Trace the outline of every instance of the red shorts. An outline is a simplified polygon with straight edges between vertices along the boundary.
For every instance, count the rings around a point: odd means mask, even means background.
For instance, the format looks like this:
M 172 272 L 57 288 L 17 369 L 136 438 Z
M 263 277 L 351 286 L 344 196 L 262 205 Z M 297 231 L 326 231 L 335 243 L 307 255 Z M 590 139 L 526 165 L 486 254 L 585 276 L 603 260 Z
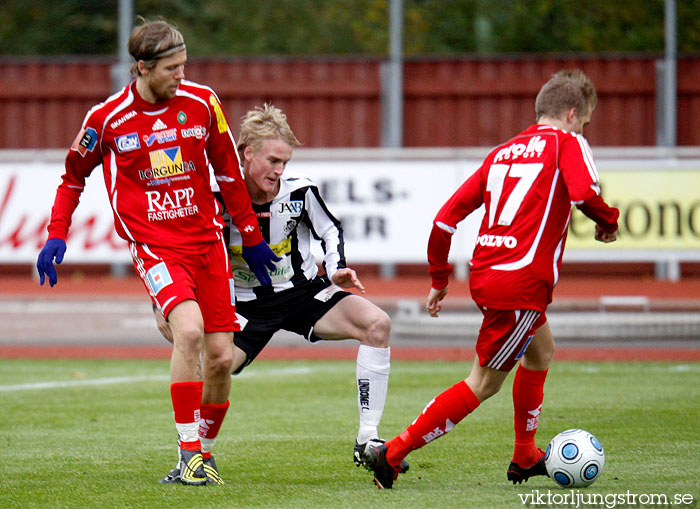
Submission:
M 546 314 L 533 310 L 504 310 L 479 307 L 484 317 L 476 344 L 476 350 L 481 366 L 488 367 L 502 371 L 510 371 L 525 352 L 536 330 L 546 322 Z
M 170 312 L 176 305 L 186 300 L 197 300 L 203 319 L 205 333 L 239 331 L 240 327 L 236 319 L 234 286 L 226 247 L 222 239 L 211 244 L 208 250 L 200 254 L 189 254 L 175 253 L 166 249 L 149 247 L 139 244 L 131 243 L 130 248 L 134 264 L 152 300 L 167 319 Z

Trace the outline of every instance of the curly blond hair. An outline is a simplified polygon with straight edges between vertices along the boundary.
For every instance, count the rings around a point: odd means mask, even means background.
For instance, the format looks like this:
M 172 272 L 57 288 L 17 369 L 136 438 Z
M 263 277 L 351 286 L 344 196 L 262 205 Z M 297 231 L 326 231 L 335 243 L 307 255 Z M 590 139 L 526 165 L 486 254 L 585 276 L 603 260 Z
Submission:
M 289 145 L 293 148 L 301 144 L 294 134 L 287 121 L 286 115 L 278 108 L 270 104 L 266 103 L 262 106 L 249 111 L 242 117 L 237 147 L 239 153 L 242 158 L 246 147 L 250 146 L 253 151 L 258 151 L 263 141 L 269 139 L 280 139 Z

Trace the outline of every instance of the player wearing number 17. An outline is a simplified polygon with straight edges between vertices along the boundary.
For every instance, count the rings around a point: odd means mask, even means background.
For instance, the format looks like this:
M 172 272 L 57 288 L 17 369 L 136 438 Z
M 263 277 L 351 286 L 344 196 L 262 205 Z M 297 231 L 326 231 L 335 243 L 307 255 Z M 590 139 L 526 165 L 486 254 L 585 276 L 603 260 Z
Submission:
M 601 197 L 597 170 L 586 139 L 582 136 L 583 128 L 590 121 L 597 99 L 594 85 L 582 71 L 559 71 L 541 88 L 535 103 L 536 123 L 512 139 L 492 150 L 478 170 L 458 189 L 437 214 L 429 240 L 428 255 L 432 284 L 426 304 L 427 311 L 436 318 L 448 290 L 448 278 L 452 270 L 447 260 L 452 236 L 459 222 L 483 205 L 485 209 L 470 267 L 470 293 L 484 316 L 476 344 L 476 356 L 469 376 L 437 396 L 405 431 L 382 446 L 368 449 L 365 461 L 373 470 L 378 487 L 391 488 L 402 459 L 412 451 L 447 433 L 485 400 L 498 392 L 509 371 L 519 363 L 513 382 L 514 429 L 515 435 L 513 458 L 506 472 L 508 480 L 519 483 L 537 475 L 546 475 L 543 453 L 534 443 L 543 399 L 543 388 L 554 349 L 554 343 L 545 315 L 557 281 L 573 204 L 596 223 L 595 238 L 606 243 L 616 240 L 618 210 L 607 205 Z

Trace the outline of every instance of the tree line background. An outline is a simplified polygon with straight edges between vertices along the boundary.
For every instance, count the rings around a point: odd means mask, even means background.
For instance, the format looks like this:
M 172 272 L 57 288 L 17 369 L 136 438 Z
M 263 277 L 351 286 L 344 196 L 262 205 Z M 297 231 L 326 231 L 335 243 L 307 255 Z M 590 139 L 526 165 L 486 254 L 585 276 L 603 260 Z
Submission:
M 659 53 L 664 51 L 664 1 L 592 0 L 404 0 L 404 52 L 406 56 L 515 53 L 587 53 L 630 52 Z M 388 51 L 389 0 L 134 0 L 134 14 L 150 19 L 162 17 L 178 26 L 186 39 L 189 55 L 197 57 L 275 55 L 303 56 L 324 55 L 386 55 Z M 117 55 L 118 0 L 4 0 L 0 6 L 0 56 L 75 55 Z M 677 33 L 678 53 L 700 53 L 700 0 L 677 0 Z

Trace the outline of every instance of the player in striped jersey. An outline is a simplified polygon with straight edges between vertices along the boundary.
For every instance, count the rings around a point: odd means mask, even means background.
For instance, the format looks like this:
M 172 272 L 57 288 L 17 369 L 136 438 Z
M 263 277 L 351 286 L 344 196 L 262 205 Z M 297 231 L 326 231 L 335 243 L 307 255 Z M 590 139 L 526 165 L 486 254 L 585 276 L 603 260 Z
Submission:
M 375 475 L 374 482 L 381 488 L 391 488 L 404 458 L 412 451 L 447 433 L 486 399 L 497 393 L 510 370 L 519 362 L 513 382 L 514 424 L 515 440 L 513 457 L 506 477 L 515 484 L 537 475 L 546 475 L 543 452 L 534 444 L 543 397 L 543 387 L 554 349 L 554 343 L 545 315 L 559 272 L 572 206 L 576 206 L 596 223 L 595 238 L 603 243 L 616 240 L 618 210 L 607 205 L 601 197 L 597 171 L 588 144 L 582 134 L 583 128 L 590 120 L 597 98 L 594 85 L 584 73 L 577 71 L 559 71 L 540 89 L 535 106 L 537 123 L 504 144 L 493 149 L 479 169 L 458 189 L 437 214 L 429 241 L 428 256 L 432 284 L 426 304 L 427 311 L 436 318 L 447 293 L 448 277 L 451 272 L 448 257 L 452 236 L 459 222 L 484 204 L 486 210 L 470 265 L 470 292 L 484 316 L 476 345 L 476 356 L 469 376 L 430 401 L 420 416 L 402 433 L 382 446 L 367 448 L 365 460 Z
M 387 393 L 390 364 L 390 318 L 385 312 L 363 297 L 343 290 L 353 288 L 364 294 L 365 290 L 353 269 L 347 267 L 344 255 L 342 226 L 328 209 L 315 184 L 307 177 L 284 172 L 286 165 L 299 142 L 293 133 L 283 112 L 274 106 L 267 104 L 249 112 L 243 118 L 237 145 L 247 186 L 263 237 L 280 259 L 269 273 L 273 286 L 263 286 L 242 256 L 242 238 L 239 229 L 229 222 L 229 249 L 236 293 L 236 311 L 241 330 L 234 334 L 234 353 L 233 374 L 238 374 L 256 358 L 277 331 L 285 330 L 297 333 L 309 341 L 355 339 L 359 341 L 356 370 L 359 418 L 359 428 L 353 452 L 353 460 L 357 466 L 363 465 L 362 456 L 368 445 L 382 445 L 378 432 Z M 319 239 L 324 252 L 323 266 L 326 274 L 320 275 L 311 248 L 311 239 Z M 200 430 L 203 452 L 208 453 L 214 442 L 206 438 L 206 430 L 203 426 Z M 156 311 L 160 331 L 168 338 L 168 327 Z M 176 467 L 161 482 L 173 482 L 179 474 Z M 402 462 L 401 471 L 408 471 L 408 463 Z

